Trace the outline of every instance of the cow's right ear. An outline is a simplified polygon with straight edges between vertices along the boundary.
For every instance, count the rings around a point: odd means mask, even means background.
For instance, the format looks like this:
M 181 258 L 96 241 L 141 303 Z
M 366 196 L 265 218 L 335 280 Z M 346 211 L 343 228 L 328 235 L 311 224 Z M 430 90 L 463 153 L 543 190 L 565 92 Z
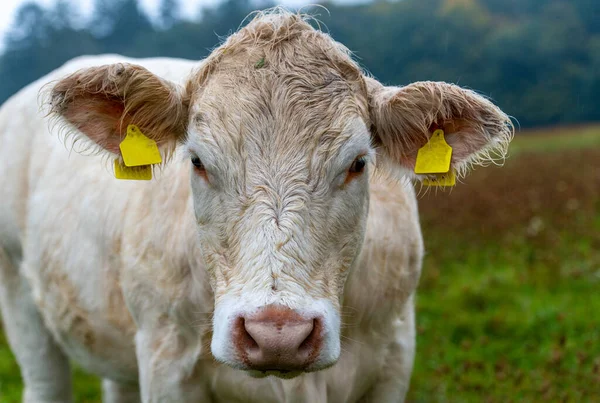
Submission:
M 51 88 L 49 101 L 50 105 L 50 114 L 62 118 L 79 131 L 74 131 L 75 140 L 83 135 L 106 151 L 117 155 L 121 154 L 119 146 L 127 132 L 127 127 L 131 124 L 138 126 L 144 135 L 156 141 L 163 154 L 169 154 L 178 142 L 184 139 L 186 131 L 188 114 L 188 102 L 184 90 L 175 84 L 162 79 L 140 66 L 128 64 L 115 64 L 84 69 L 62 79 Z

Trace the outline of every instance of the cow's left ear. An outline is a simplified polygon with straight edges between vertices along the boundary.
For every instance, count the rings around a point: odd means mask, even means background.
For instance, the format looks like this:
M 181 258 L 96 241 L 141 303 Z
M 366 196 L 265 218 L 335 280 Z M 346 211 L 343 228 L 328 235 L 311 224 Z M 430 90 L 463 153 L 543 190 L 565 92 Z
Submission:
M 413 174 L 418 150 L 426 144 L 436 129 L 444 129 L 446 142 L 453 148 L 451 166 L 459 175 L 464 174 L 471 165 L 476 164 L 482 165 L 499 157 L 503 159 L 514 133 L 514 129 L 509 117 L 490 101 L 472 91 L 461 88 L 455 85 L 441 82 L 417 82 L 404 87 L 386 87 L 373 79 L 365 77 L 368 92 L 374 142 L 380 149 L 378 165 L 389 169 L 400 168 Z

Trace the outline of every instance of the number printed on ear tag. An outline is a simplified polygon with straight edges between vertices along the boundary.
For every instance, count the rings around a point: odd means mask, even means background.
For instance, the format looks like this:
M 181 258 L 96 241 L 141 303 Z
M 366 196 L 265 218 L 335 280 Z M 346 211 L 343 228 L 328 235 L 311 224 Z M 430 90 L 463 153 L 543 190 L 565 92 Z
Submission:
M 158 147 L 155 141 L 145 136 L 136 125 L 128 125 L 127 132 L 125 139 L 120 144 L 120 148 L 124 163 L 128 167 L 133 167 L 145 165 L 160 164 L 162 160 Z
M 452 148 L 446 143 L 443 130 L 439 129 L 435 130 L 428 142 L 423 147 L 418 150 L 414 172 L 417 174 L 433 174 L 446 173 L 450 171 L 450 167 L 452 154 Z

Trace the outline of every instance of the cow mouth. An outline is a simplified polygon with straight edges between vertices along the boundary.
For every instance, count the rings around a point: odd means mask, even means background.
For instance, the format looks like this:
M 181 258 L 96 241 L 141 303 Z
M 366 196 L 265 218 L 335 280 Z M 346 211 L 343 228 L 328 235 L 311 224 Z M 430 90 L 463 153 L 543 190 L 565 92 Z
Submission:
M 305 371 L 296 370 L 267 369 L 263 370 L 248 370 L 246 371 L 251 377 L 256 378 L 264 378 L 270 376 L 272 376 L 283 379 L 291 379 L 297 377 L 305 372 Z

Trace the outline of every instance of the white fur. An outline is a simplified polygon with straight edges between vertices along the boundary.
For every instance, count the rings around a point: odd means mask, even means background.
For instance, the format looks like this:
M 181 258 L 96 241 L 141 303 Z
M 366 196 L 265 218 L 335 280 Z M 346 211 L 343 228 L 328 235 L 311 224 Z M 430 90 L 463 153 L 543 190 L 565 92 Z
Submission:
M 340 353 L 340 316 L 329 300 L 316 300 L 304 297 L 286 298 L 286 304 L 282 304 L 279 297 L 254 295 L 250 293 L 242 293 L 240 298 L 232 297 L 223 297 L 215 308 L 214 316 L 213 335 L 211 345 L 211 352 L 217 360 L 235 367 L 244 368 L 236 361 L 231 338 L 229 337 L 231 325 L 236 317 L 249 317 L 260 308 L 271 304 L 282 305 L 289 307 L 305 318 L 312 318 L 316 317 L 323 318 L 323 326 L 324 344 L 318 358 L 312 366 L 327 367 L 336 362 Z
M 208 272 L 201 256 L 214 246 L 217 257 L 219 249 L 212 226 L 200 224 L 209 215 L 210 220 L 229 217 L 220 196 L 198 177 L 190 176 L 189 159 L 177 157 L 151 182 L 116 181 L 100 156 L 82 156 L 68 151 L 54 131 L 50 133 L 35 101 L 42 85 L 83 67 L 125 61 L 141 64 L 159 76 L 180 83 L 197 64 L 186 61 L 161 59 L 131 60 L 115 56 L 78 58 L 21 91 L 0 109 L 0 188 L 4 189 L 0 209 L 0 269 L 5 327 L 25 378 L 27 391 L 42 390 L 44 376 L 69 379 L 64 355 L 106 379 L 107 401 L 118 401 L 120 395 L 135 396 L 135 388 L 114 386 L 138 384 L 143 402 L 213 401 L 218 402 L 311 402 L 402 401 L 408 387 L 414 352 L 414 319 L 412 299 L 420 272 L 422 248 L 415 197 L 410 183 L 385 182 L 383 178 L 359 179 L 324 202 L 334 207 L 323 215 L 297 214 L 305 200 L 300 192 L 288 194 L 279 225 L 289 229 L 289 240 L 272 227 L 273 199 L 260 195 L 239 230 L 243 266 L 237 266 L 228 286 L 216 266 Z M 271 302 L 286 305 L 303 313 L 323 315 L 327 335 L 324 349 L 316 364 L 325 368 L 340 358 L 334 367 L 285 380 L 274 377 L 255 379 L 245 372 L 214 362 L 209 346 L 217 359 L 235 365 L 230 353 L 228 330 L 232 315 L 251 312 Z M 326 295 L 325 285 L 307 288 L 316 272 L 311 262 L 319 245 L 311 242 L 302 231 L 302 219 L 314 229 L 324 224 L 318 220 L 338 214 L 359 215 L 368 213 L 361 253 L 351 265 L 342 295 Z M 351 162 L 354 154 L 364 152 L 374 159 L 364 121 L 351 120 L 345 132 L 350 139 L 342 152 L 327 165 L 327 181 Z M 226 160 L 210 157 L 190 128 L 190 139 L 177 154 L 201 153 L 207 164 L 223 164 L 218 171 L 224 187 L 235 176 Z M 68 402 L 70 395 L 63 386 L 47 393 Z M 19 320 L 14 320 L 13 307 L 19 303 L 36 309 L 23 309 Z M 273 272 L 279 276 L 278 293 L 270 293 Z M 33 328 L 40 338 L 20 346 Z M 16 295 L 8 291 L 9 284 L 23 284 Z M 333 268 L 336 259 L 334 254 L 324 262 Z M 272 249 L 275 241 L 283 243 L 282 252 Z M 289 273 L 290 262 L 296 262 L 294 276 Z M 26 376 L 37 367 L 40 377 Z

